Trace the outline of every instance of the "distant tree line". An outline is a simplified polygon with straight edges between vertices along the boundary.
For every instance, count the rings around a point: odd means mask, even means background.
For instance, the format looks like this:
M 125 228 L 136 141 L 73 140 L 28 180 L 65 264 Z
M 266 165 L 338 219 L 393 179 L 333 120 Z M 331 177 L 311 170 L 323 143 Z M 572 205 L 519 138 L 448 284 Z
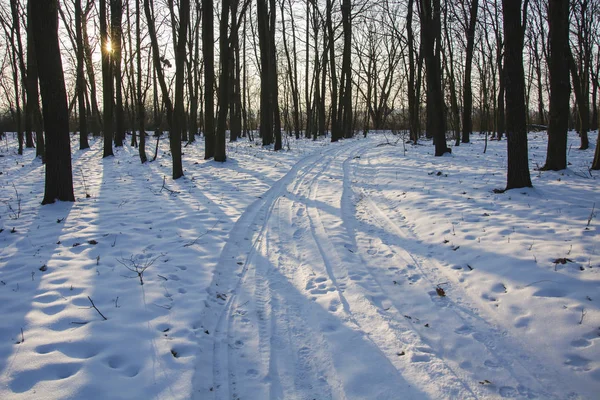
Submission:
M 174 180 L 184 175 L 181 156 L 182 143 L 193 143 L 199 135 L 205 139 L 205 158 L 226 162 L 226 140 L 257 136 L 266 145 L 282 149 L 282 135 L 314 139 L 327 134 L 334 141 L 382 129 L 406 130 L 413 144 L 425 137 L 433 139 L 436 157 L 451 151 L 446 142 L 453 139 L 455 147 L 469 142 L 474 129 L 498 140 L 507 137 L 508 155 L 507 189 L 531 185 L 527 151 L 527 125 L 548 127 L 548 151 L 544 169 L 559 170 L 567 167 L 566 131 L 575 127 L 581 138 L 580 150 L 589 149 L 588 132 L 598 129 L 598 93 L 600 69 L 600 0 L 334 0 L 175 0 L 156 2 L 152 0 L 0 0 L 0 26 L 4 35 L 0 48 L 1 128 L 18 132 L 18 154 L 31 147 L 60 178 L 66 163 L 69 129 L 79 133 L 80 150 L 88 147 L 89 134 L 104 137 L 103 157 L 113 156 L 113 148 L 123 146 L 128 132 L 143 164 L 146 160 L 146 131 L 168 131 Z M 72 182 L 70 195 L 50 193 L 44 202 L 72 199 Z M 600 145 L 596 147 L 590 168 L 600 169 Z

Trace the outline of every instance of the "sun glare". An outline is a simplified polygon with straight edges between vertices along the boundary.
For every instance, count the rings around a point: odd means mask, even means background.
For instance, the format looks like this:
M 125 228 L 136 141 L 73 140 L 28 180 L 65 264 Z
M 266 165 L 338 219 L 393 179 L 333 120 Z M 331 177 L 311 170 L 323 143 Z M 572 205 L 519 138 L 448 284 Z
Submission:
M 106 50 L 108 53 L 112 53 L 113 50 L 111 41 L 109 40 L 107 40 L 105 46 Z

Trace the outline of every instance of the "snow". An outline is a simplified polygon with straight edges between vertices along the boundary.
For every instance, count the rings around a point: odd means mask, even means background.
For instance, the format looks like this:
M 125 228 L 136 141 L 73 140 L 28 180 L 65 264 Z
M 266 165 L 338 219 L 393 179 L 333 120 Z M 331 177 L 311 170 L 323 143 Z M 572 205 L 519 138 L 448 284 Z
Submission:
M 246 141 L 228 144 L 228 163 L 204 162 L 202 141 L 184 148 L 185 177 L 173 182 L 167 141 L 163 139 L 157 161 L 141 165 L 135 148 L 115 149 L 115 157 L 102 159 L 102 141 L 93 139 L 89 150 L 80 151 L 73 136 L 73 167 L 76 202 L 41 206 L 45 170 L 31 148 L 18 157 L 13 134 L 2 142 L 0 157 L 0 398 L 5 399 L 305 399 L 492 398 L 595 399 L 600 391 L 600 227 L 596 213 L 600 206 L 597 174 L 588 171 L 594 149 L 579 152 L 576 133 L 570 133 L 569 169 L 558 172 L 533 171 L 545 161 L 545 133 L 529 134 L 533 188 L 493 193 L 505 185 L 506 142 L 489 142 L 485 155 L 483 136 L 474 134 L 472 143 L 454 147 L 452 155 L 434 158 L 431 143 L 406 147 L 389 133 L 335 142 L 290 139 L 289 148 L 279 153 Z

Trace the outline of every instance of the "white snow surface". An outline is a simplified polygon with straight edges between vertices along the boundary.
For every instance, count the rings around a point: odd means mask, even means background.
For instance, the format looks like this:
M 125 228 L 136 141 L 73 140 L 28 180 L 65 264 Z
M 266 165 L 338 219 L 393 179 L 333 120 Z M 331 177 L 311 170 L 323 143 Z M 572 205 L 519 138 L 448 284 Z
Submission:
M 0 399 L 492 399 L 497 398 L 600 399 L 600 173 L 588 171 L 594 149 L 579 151 L 577 134 L 569 134 L 569 169 L 558 172 L 537 172 L 545 159 L 546 133 L 529 134 L 533 187 L 494 194 L 493 189 L 506 186 L 506 142 L 490 141 L 485 155 L 483 135 L 472 135 L 472 143 L 453 148 L 453 154 L 434 158 L 431 142 L 405 146 L 388 132 L 336 142 L 289 139 L 289 147 L 279 153 L 244 140 L 228 145 L 228 162 L 203 161 L 203 141 L 184 147 L 185 176 L 173 182 L 167 140 L 162 140 L 158 160 L 141 165 L 135 147 L 115 148 L 115 156 L 102 160 L 102 140 L 91 140 L 91 149 L 80 152 L 75 135 L 72 144 L 76 202 L 41 206 L 45 171 L 32 148 L 18 157 L 13 134 L 0 145 Z M 146 148 L 150 155 L 155 145 L 152 138 Z

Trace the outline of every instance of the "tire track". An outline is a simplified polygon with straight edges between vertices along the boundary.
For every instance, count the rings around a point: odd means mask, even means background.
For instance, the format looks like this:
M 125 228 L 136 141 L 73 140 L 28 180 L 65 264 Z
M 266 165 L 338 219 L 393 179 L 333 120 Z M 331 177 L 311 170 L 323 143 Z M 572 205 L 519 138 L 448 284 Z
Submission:
M 411 243 L 419 243 L 418 239 L 409 227 L 405 228 L 397 226 L 394 222 L 375 202 L 364 189 L 360 189 L 357 196 L 361 198 L 362 209 L 371 216 L 370 222 L 383 233 L 369 239 L 369 233 L 363 231 L 362 247 L 366 248 L 368 243 L 377 238 L 390 250 L 394 257 L 400 258 L 404 265 L 419 271 L 424 281 L 410 288 L 420 290 L 428 295 L 421 298 L 435 303 L 438 308 L 437 316 L 429 316 L 428 321 L 434 320 L 438 323 L 456 327 L 455 334 L 462 335 L 465 349 L 478 350 L 478 355 L 487 354 L 482 359 L 484 369 L 490 370 L 490 375 L 502 376 L 502 380 L 511 384 L 499 385 L 494 388 L 498 397 L 524 397 L 565 398 L 571 395 L 557 373 L 548 369 L 537 357 L 526 351 L 516 338 L 510 338 L 496 327 L 491 325 L 478 313 L 476 309 L 465 304 L 461 299 L 468 298 L 467 294 L 459 287 L 451 282 L 446 286 L 453 294 L 453 301 L 439 298 L 434 290 L 436 283 L 448 279 L 430 260 L 416 254 L 418 250 Z M 374 268 L 369 268 L 369 272 L 383 293 L 390 299 L 395 309 L 400 310 L 407 305 L 390 292 L 389 285 L 384 285 L 374 272 Z M 414 332 L 426 343 L 430 344 L 439 354 L 444 354 L 444 337 L 431 341 L 432 335 L 425 334 L 421 329 Z M 481 371 L 464 371 L 460 365 L 454 364 L 451 368 L 467 380 L 474 381 L 474 376 Z M 357 178 L 357 165 L 351 173 L 346 165 L 346 175 L 351 175 L 346 181 Z M 418 275 L 411 275 L 408 267 L 402 271 L 407 280 Z M 350 186 L 345 198 L 357 195 Z M 349 229 L 349 233 L 359 242 L 357 235 Z M 475 387 L 475 391 L 485 397 L 485 393 Z M 359 220 L 353 211 L 353 219 Z

